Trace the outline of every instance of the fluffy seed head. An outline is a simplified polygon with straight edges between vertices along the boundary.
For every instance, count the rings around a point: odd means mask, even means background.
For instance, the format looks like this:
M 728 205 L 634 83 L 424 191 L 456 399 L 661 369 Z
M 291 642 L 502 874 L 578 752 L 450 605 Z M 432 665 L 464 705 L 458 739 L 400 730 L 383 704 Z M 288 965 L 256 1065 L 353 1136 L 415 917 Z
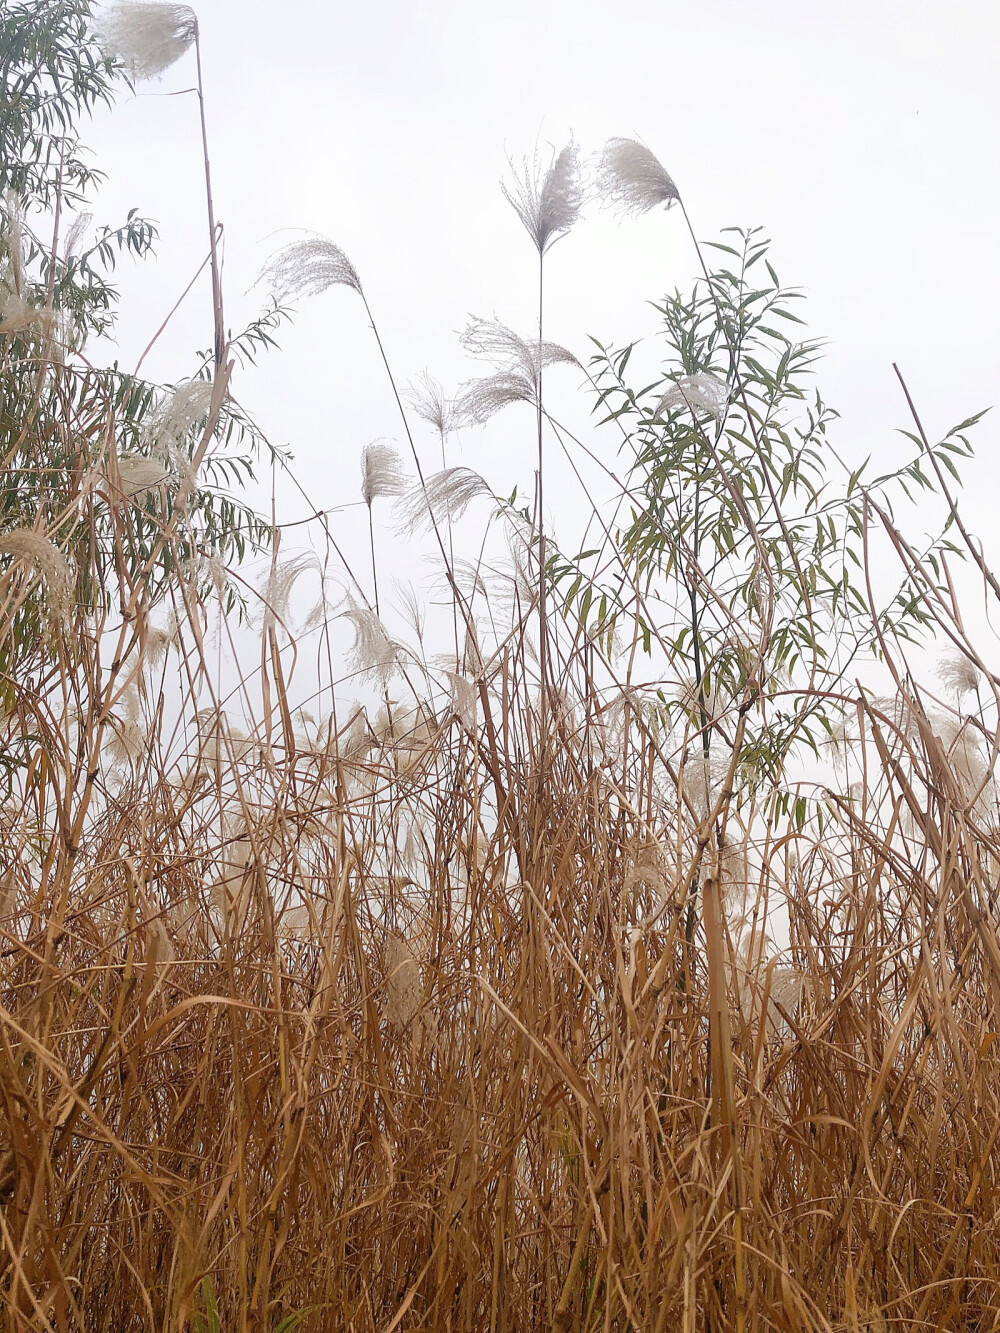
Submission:
M 313 552 L 303 552 L 287 560 L 274 563 L 270 569 L 262 593 L 265 608 L 263 628 L 267 630 L 278 620 L 287 621 L 290 611 L 290 600 L 293 589 L 300 576 L 311 569 L 320 569 L 318 559 Z
M 417 415 L 436 429 L 442 437 L 448 435 L 459 424 L 456 418 L 455 404 L 445 396 L 443 386 L 425 371 L 409 385 L 406 396 Z
M 122 491 L 126 497 L 142 502 L 150 491 L 154 490 L 172 478 L 172 474 L 157 460 L 139 455 L 124 455 L 119 460 L 119 473 Z
M 361 677 L 376 677 L 384 686 L 394 673 L 399 663 L 402 652 L 401 646 L 390 638 L 382 621 L 373 611 L 359 603 L 349 591 L 345 595 L 345 607 L 338 615 L 350 622 L 355 634 L 355 639 L 351 654 L 351 666 L 354 673 Z
M 116 56 L 134 79 L 152 79 L 160 76 L 183 55 L 196 40 L 198 29 L 196 14 L 186 5 L 150 0 L 123 0 L 106 8 L 99 14 L 94 26 L 97 37 L 107 53 Z
M 44 332 L 52 328 L 56 320 L 56 312 L 50 308 L 41 308 L 35 307 L 13 292 L 6 297 L 0 309 L 0 334 L 20 332 L 30 328 L 37 328 Z
M 515 402 L 537 403 L 542 371 L 549 366 L 560 363 L 579 364 L 573 354 L 559 344 L 545 341 L 528 342 L 498 321 L 488 321 L 474 316 L 461 337 L 462 346 L 470 353 L 487 361 L 497 369 L 493 375 L 467 382 L 460 390 L 454 405 L 457 420 L 464 425 L 482 425 L 503 408 Z
M 671 177 L 656 157 L 645 145 L 631 139 L 616 137 L 607 140 L 600 158 L 597 177 L 597 189 L 606 201 L 624 215 L 641 215 L 662 204 L 669 208 L 681 198 Z
M 694 414 L 708 414 L 719 420 L 724 415 L 729 396 L 727 385 L 706 371 L 680 377 L 660 398 L 654 410 L 653 417 L 659 417 L 679 408 L 686 408 Z
M 210 410 L 213 394 L 212 380 L 195 379 L 179 383 L 158 405 L 145 432 L 151 450 L 164 458 L 174 471 L 184 474 L 189 470 L 190 462 L 186 440 L 192 429 L 203 427 Z
M 572 227 L 580 215 L 583 197 L 579 166 L 579 152 L 572 140 L 560 153 L 554 154 L 548 168 L 543 168 L 536 151 L 534 159 L 525 158 L 520 172 L 511 162 L 513 185 L 501 184 L 502 192 L 517 214 L 540 255 Z
M 397 508 L 400 530 L 411 535 L 421 530 L 432 530 L 434 526 L 459 519 L 472 501 L 479 496 L 492 496 L 491 490 L 481 475 L 469 468 L 455 467 L 445 469 L 428 477 L 424 485 L 417 484 L 403 496 Z
M 387 443 L 376 441 L 367 445 L 362 452 L 362 496 L 369 509 L 375 498 L 401 495 L 405 489 L 406 481 L 397 451 Z
M 316 235 L 290 244 L 277 252 L 264 268 L 259 281 L 266 281 L 279 301 L 293 300 L 305 296 L 319 295 L 333 286 L 345 285 L 362 295 L 362 287 L 356 270 L 342 249 L 327 238 Z
M 72 583 L 70 567 L 62 553 L 52 541 L 36 530 L 23 528 L 10 531 L 0 536 L 0 554 L 13 557 L 12 563 L 18 563 L 35 569 L 45 582 L 48 594 L 50 610 L 57 619 L 63 620 L 69 609 L 72 593 Z
M 942 659 L 937 666 L 937 674 L 942 683 L 959 697 L 974 691 L 978 688 L 980 677 L 976 666 L 963 653 L 954 653 Z

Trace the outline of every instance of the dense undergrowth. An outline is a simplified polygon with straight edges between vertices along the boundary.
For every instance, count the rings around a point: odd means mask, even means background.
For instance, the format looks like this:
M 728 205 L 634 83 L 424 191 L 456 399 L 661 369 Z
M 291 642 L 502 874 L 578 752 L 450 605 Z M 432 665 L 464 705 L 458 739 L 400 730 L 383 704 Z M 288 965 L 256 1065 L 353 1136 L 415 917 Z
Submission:
M 1000 1326 L 1000 1098 L 996 676 L 964 629 L 956 571 L 962 558 L 990 603 L 1000 592 L 952 497 L 969 421 L 932 448 L 914 414 L 914 460 L 889 477 L 840 472 L 827 433 L 833 419 L 808 380 L 814 357 L 757 232 L 725 233 L 690 294 L 664 298 L 660 369 L 646 386 L 630 384 L 631 349 L 599 347 L 587 368 L 554 345 L 479 321 L 466 338 L 490 369 L 450 400 L 425 383 L 401 413 L 438 429 L 444 467 L 409 484 L 385 446 L 366 454 L 363 501 L 387 500 L 436 553 L 450 600 L 446 630 L 403 633 L 379 604 L 376 546 L 344 558 L 333 519 L 317 520 L 313 554 L 286 561 L 275 532 L 231 493 L 266 445 L 233 396 L 236 356 L 270 341 L 285 299 L 339 285 L 365 293 L 344 253 L 320 238 L 284 250 L 269 270 L 276 301 L 241 339 L 226 331 L 209 204 L 215 348 L 193 377 L 167 389 L 88 362 L 85 342 L 114 315 L 107 273 L 119 249 L 147 250 L 153 233 L 140 219 L 96 237 L 65 223 L 90 183 L 75 148 L 76 119 L 113 89 L 125 66 L 92 39 L 84 0 L 6 5 L 4 142 L 0 343 L 0 686 L 4 703 L 0 832 L 0 1289 L 7 1329 L 490 1330 L 995 1329 Z M 489 488 L 474 472 L 447 467 L 447 439 L 511 407 L 538 437 L 534 510 L 494 501 L 486 538 L 470 540 L 464 506 Z M 508 192 L 539 259 L 576 223 L 584 195 L 573 148 L 526 166 Z M 614 493 L 592 507 L 596 545 L 565 550 L 543 524 L 546 449 L 561 445 L 582 469 L 595 450 Z M 628 212 L 684 203 L 649 150 L 619 139 L 604 150 L 597 185 Z M 122 18 L 105 28 L 148 74 L 198 41 L 184 6 L 141 6 L 145 45 Z M 575 367 L 602 423 L 586 447 L 544 409 L 543 370 Z M 942 534 L 914 545 L 898 517 L 916 489 Z M 318 644 L 319 682 L 308 708 L 294 681 L 300 655 Z M 303 621 L 290 594 L 300 576 L 321 579 L 318 613 Z M 939 683 L 920 681 L 921 641 L 949 650 Z M 268 558 L 259 593 L 241 567 L 253 551 Z M 253 669 L 220 675 L 216 635 L 231 653 Z

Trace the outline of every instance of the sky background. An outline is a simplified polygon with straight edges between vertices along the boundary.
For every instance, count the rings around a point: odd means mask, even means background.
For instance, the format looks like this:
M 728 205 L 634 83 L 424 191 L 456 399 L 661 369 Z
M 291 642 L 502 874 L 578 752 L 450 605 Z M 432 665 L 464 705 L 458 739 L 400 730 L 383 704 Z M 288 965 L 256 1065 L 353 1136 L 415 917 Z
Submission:
M 241 0 L 199 0 L 217 215 L 225 226 L 226 317 L 235 329 L 253 316 L 264 295 L 252 286 L 269 254 L 311 229 L 341 244 L 358 269 L 400 382 L 427 368 L 450 389 L 480 369 L 463 355 L 457 338 L 470 313 L 492 316 L 530 334 L 535 300 L 535 252 L 498 187 L 508 160 L 573 136 L 586 154 L 613 134 L 644 138 L 678 182 L 699 237 L 711 240 L 726 225 L 761 225 L 773 241 L 771 258 L 782 279 L 806 293 L 798 312 L 828 345 L 816 382 L 843 418 L 833 438 L 852 464 L 871 454 L 879 472 L 905 456 L 895 428 L 909 424 L 891 363 L 899 362 L 933 436 L 995 400 L 1000 381 L 997 145 L 1000 116 L 1000 6 L 985 0 L 764 0 L 752 6 L 723 0 L 624 0 L 613 8 L 587 0 L 512 0 L 508 4 L 299 0 L 250 5 Z M 324 508 L 358 499 L 359 450 L 374 437 L 400 437 L 398 417 L 359 301 L 343 287 L 305 304 L 258 369 L 239 373 L 233 388 L 277 444 L 290 446 L 313 499 Z M 170 94 L 192 86 L 192 54 L 97 118 L 87 137 L 109 178 L 95 205 L 97 221 L 113 222 L 134 205 L 160 224 L 159 261 L 119 270 L 125 308 L 114 354 L 130 366 L 204 258 L 206 235 L 196 101 Z M 692 281 L 697 263 L 677 209 L 622 224 L 591 206 L 584 221 L 550 253 L 546 333 L 586 359 L 589 335 L 617 344 L 654 335 L 657 319 L 648 302 Z M 531 410 L 515 408 L 456 448 L 455 459 L 480 469 L 498 493 L 532 488 Z M 171 383 L 193 372 L 195 349 L 211 345 L 208 281 L 195 288 L 145 364 L 146 374 Z M 970 517 L 998 564 L 996 429 L 992 416 L 976 432 L 979 460 L 967 473 Z M 576 430 L 587 431 L 590 406 L 571 370 L 561 371 L 553 402 Z M 549 510 L 556 527 L 571 525 L 578 504 L 556 461 Z M 294 520 L 306 507 L 283 490 L 280 516 Z M 589 439 L 612 460 L 613 440 L 600 434 Z M 362 516 L 345 515 L 349 533 Z

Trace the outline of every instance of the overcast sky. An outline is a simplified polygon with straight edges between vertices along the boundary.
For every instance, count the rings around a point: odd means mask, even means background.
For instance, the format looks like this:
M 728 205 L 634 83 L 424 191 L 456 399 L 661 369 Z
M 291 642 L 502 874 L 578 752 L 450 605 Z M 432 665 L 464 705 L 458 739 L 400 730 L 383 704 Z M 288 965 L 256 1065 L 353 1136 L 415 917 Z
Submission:
M 829 341 L 818 384 L 844 417 L 837 438 L 852 462 L 874 452 L 879 468 L 902 455 L 892 429 L 909 424 L 890 364 L 898 360 L 934 435 L 997 398 L 1000 266 L 997 261 L 1000 10 L 994 0 L 621 0 L 615 7 L 583 0 L 376 2 L 199 0 L 217 212 L 224 225 L 227 317 L 236 328 L 262 300 L 250 287 L 269 253 L 309 228 L 341 243 L 358 268 L 400 381 L 427 367 L 449 387 L 475 373 L 456 341 L 469 313 L 492 315 L 530 332 L 535 278 L 532 246 L 497 188 L 508 158 L 573 135 L 584 151 L 597 150 L 608 135 L 641 136 L 679 184 L 699 236 L 710 239 L 726 224 L 762 225 L 773 240 L 772 261 L 784 281 L 803 287 L 809 331 Z M 339 288 L 305 306 L 275 352 L 234 386 L 276 442 L 291 446 L 318 504 L 356 499 L 358 451 L 371 439 L 401 433 L 359 302 Z M 132 363 L 204 257 L 205 224 L 195 100 L 164 95 L 191 86 L 195 66 L 190 53 L 158 83 L 143 85 L 93 126 L 88 138 L 110 178 L 97 201 L 98 221 L 110 221 L 133 204 L 160 224 L 159 262 L 120 272 L 125 299 L 119 354 Z M 677 210 L 622 224 L 594 211 L 550 253 L 547 334 L 586 357 L 588 335 L 619 342 L 654 333 L 657 318 L 645 303 L 691 281 L 696 263 Z M 486 436 L 463 441 L 462 460 L 480 468 L 499 492 L 531 484 L 530 413 L 513 410 Z M 167 382 L 191 373 L 193 350 L 211 345 L 208 283 L 194 292 L 144 369 Z M 973 521 L 1000 554 L 993 517 L 997 426 L 990 418 L 977 435 L 982 460 L 971 475 Z M 584 426 L 590 403 L 565 385 L 567 412 Z

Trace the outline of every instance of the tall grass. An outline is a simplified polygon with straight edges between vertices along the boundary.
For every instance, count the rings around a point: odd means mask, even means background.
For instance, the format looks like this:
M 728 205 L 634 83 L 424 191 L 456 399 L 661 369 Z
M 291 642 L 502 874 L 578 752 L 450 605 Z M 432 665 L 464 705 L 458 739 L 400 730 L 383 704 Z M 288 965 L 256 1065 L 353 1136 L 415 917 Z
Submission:
M 405 521 L 433 531 L 449 600 L 444 645 L 390 628 L 365 598 L 376 545 L 371 500 L 400 488 L 370 484 L 368 542 L 345 554 L 332 519 L 316 519 L 313 557 L 286 562 L 275 530 L 259 600 L 232 544 L 222 546 L 195 484 L 241 418 L 228 388 L 233 349 L 217 328 L 210 389 L 174 433 L 174 467 L 141 473 L 127 461 L 136 386 L 94 373 L 61 330 L 51 293 L 31 298 L 47 317 L 0 324 L 3 377 L 21 387 L 0 552 L 5 801 L 0 809 L 0 1289 L 9 1330 L 480 1330 L 873 1330 L 999 1328 L 1000 946 L 997 935 L 997 677 L 968 634 L 950 565 L 963 550 L 990 600 L 1000 593 L 913 409 L 916 458 L 899 477 L 929 479 L 959 546 L 909 542 L 878 483 L 846 477 L 836 503 L 807 498 L 767 451 L 771 421 L 730 286 L 709 271 L 700 298 L 663 308 L 703 363 L 675 364 L 636 424 L 615 410 L 635 464 L 615 502 L 639 506 L 632 529 L 596 504 L 597 561 L 564 560 L 541 517 L 499 506 L 511 560 L 456 519 L 482 483 L 440 473 L 397 501 Z M 533 400 L 533 420 L 582 467 L 585 452 L 544 409 L 540 340 L 507 344 L 511 365 L 433 415 L 444 438 L 479 405 Z M 822 611 L 801 523 L 820 510 L 862 554 L 849 627 Z M 935 699 L 905 638 L 923 627 L 951 652 Z M 680 197 L 640 152 L 617 141 L 604 163 L 638 163 L 661 204 Z M 27 464 L 55 480 L 27 516 L 9 503 Z M 589 371 L 610 410 L 626 364 L 603 348 Z M 300 629 L 290 590 L 321 571 L 318 613 Z M 892 559 L 907 615 L 891 616 L 879 596 Z M 307 709 L 298 682 L 307 648 L 318 660 L 316 701 Z M 860 683 L 860 644 L 888 683 L 885 697 Z M 709 550 L 732 505 L 742 517 L 737 542 Z M 744 472 L 724 423 L 743 410 Z M 703 458 L 682 487 L 683 457 L 663 464 L 666 445 Z M 333 568 L 349 596 L 331 607 L 325 574 Z M 362 290 L 346 256 L 339 255 L 336 282 Z M 238 590 L 263 614 L 240 621 Z M 345 702 L 352 671 L 368 704 Z M 152 397 L 160 427 L 177 403 Z M 660 692 L 636 683 L 643 659 Z M 812 742 L 819 767 L 795 765 Z M 357 637 L 348 661 L 341 616 Z M 219 655 L 253 666 L 220 672 Z

